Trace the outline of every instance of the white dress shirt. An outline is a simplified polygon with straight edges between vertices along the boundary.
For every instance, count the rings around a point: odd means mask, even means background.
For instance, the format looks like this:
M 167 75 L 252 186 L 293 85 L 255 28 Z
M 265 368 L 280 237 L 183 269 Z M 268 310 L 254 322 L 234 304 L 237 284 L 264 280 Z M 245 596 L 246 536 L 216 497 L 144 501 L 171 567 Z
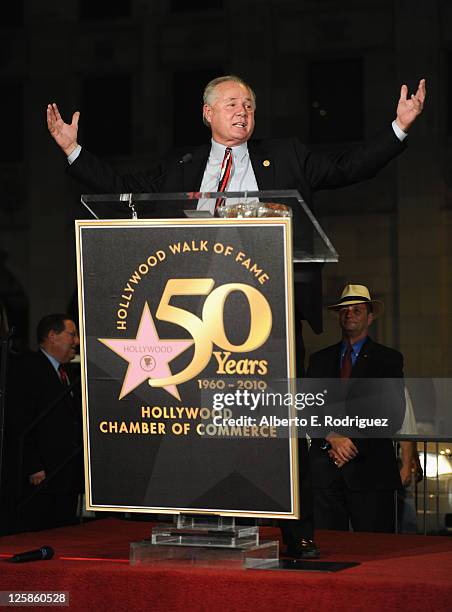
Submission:
M 247 143 L 242 144 L 231 148 L 233 157 L 231 175 L 227 187 L 225 191 L 229 192 L 244 191 L 257 191 L 258 187 L 250 159 Z M 210 153 L 203 177 L 200 190 L 202 192 L 213 192 L 217 191 L 219 183 L 222 163 L 225 153 L 226 146 L 218 143 L 212 139 Z M 207 210 L 213 213 L 215 204 L 215 199 L 202 199 L 198 201 L 197 210 Z M 236 203 L 236 199 L 231 198 L 225 202 L 229 205 Z

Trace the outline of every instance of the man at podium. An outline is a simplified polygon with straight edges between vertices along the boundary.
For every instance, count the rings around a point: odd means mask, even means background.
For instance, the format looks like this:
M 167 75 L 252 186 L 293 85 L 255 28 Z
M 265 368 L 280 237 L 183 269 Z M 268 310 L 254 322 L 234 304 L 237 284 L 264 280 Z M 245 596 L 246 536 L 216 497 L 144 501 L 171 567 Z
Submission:
M 298 190 L 307 204 L 312 207 L 314 191 L 346 186 L 372 177 L 390 161 L 403 151 L 408 130 L 422 111 L 426 93 L 424 78 L 420 81 L 416 93 L 408 97 L 407 85 L 402 85 L 396 112 L 396 119 L 371 141 L 339 153 L 314 153 L 296 138 L 252 140 L 255 122 L 256 97 L 251 87 L 238 76 L 230 75 L 217 78 L 208 83 L 204 91 L 202 111 L 203 122 L 211 129 L 211 141 L 202 146 L 182 149 L 165 157 L 160 164 L 146 172 L 124 175 L 119 175 L 104 161 L 92 154 L 77 142 L 79 113 L 75 111 L 70 124 L 64 121 L 55 102 L 47 106 L 47 121 L 50 134 L 66 155 L 69 165 L 68 173 L 84 184 L 91 193 L 202 192 L 221 191 Z M 307 320 L 315 332 L 320 333 L 322 328 L 321 264 L 306 264 L 295 282 L 295 305 L 297 321 Z M 305 469 L 301 481 L 302 521 L 282 521 L 283 537 L 291 554 L 306 558 L 319 556 L 313 540 L 312 505 L 310 488 Z M 300 323 L 296 328 L 298 376 L 302 375 L 304 351 Z M 301 223 L 297 223 L 297 211 L 293 210 L 294 243 L 300 239 Z M 219 201 L 198 201 L 198 208 L 208 208 L 213 214 Z M 300 443 L 301 462 L 305 468 L 307 460 L 307 444 L 303 439 Z M 169 210 L 164 216 L 173 216 Z
M 403 151 L 408 130 L 422 111 L 426 93 L 424 78 L 420 81 L 416 94 L 409 96 L 406 84 L 402 86 L 396 112 L 396 119 L 371 141 L 342 152 L 329 152 L 314 153 L 296 138 L 252 140 L 255 122 L 256 97 L 251 87 L 238 76 L 230 75 L 217 78 L 208 83 L 204 90 L 202 113 L 203 121 L 211 130 L 211 141 L 199 147 L 186 147 L 168 155 L 157 165 L 148 171 L 120 176 L 104 161 L 96 157 L 79 144 L 77 138 L 80 112 L 73 113 L 71 124 L 65 123 L 55 103 L 47 106 L 47 121 L 50 134 L 66 155 L 69 163 L 69 174 L 84 184 L 90 193 L 144 193 L 155 192 L 168 193 L 194 191 L 208 192 L 218 191 L 298 190 L 309 207 L 313 208 L 313 194 L 318 190 L 342 187 L 371 178 L 391 160 Z M 295 290 L 297 318 L 307 320 L 316 333 L 322 332 L 321 264 L 304 264 L 297 274 Z M 295 246 L 303 237 L 303 223 L 297 223 L 298 211 L 294 210 L 293 226 Z M 207 208 L 214 213 L 215 201 L 198 201 L 198 208 Z M 173 210 L 165 210 L 161 217 L 173 216 Z M 299 353 L 304 352 L 301 344 Z

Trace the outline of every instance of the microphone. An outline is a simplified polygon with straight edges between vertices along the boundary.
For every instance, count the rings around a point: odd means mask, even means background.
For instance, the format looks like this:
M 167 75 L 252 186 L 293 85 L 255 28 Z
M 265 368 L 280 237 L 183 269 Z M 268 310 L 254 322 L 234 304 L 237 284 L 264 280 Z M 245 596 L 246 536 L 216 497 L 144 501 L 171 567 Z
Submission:
M 51 559 L 54 555 L 54 549 L 49 546 L 42 546 L 41 548 L 16 554 L 9 559 L 10 562 L 15 563 L 20 563 L 32 561 L 43 560 L 47 560 Z
M 155 187 L 157 183 L 167 176 L 169 169 L 168 166 L 166 169 L 150 181 L 148 187 L 147 192 L 156 192 Z M 193 155 L 190 153 L 186 153 L 178 160 L 178 164 L 183 165 L 187 163 L 192 161 Z M 132 205 L 131 194 L 125 194 L 121 194 L 121 201 L 127 202 L 129 207 L 134 213 L 136 215 L 134 208 Z
M 179 161 L 180 164 L 182 164 L 190 162 L 192 160 L 193 156 L 191 153 L 186 153 Z
M 193 156 L 191 153 L 187 153 L 181 157 L 178 161 L 178 164 L 183 165 L 187 163 L 192 161 Z M 152 187 L 168 174 L 169 170 L 167 167 L 166 169 L 154 178 L 151 182 Z

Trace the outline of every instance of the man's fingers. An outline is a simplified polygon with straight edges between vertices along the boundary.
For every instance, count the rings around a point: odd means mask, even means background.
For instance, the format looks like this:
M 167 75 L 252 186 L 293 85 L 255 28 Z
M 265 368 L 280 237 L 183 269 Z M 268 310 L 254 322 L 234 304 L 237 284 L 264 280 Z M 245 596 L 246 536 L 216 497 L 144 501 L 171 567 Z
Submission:
M 72 121 L 71 126 L 73 127 L 78 128 L 78 123 L 80 115 L 80 113 L 79 111 L 75 111 L 72 117 Z
M 358 451 L 356 447 L 353 443 L 354 442 L 348 441 L 350 442 L 343 446 L 344 451 L 349 455 L 351 455 L 353 458 L 358 452 Z
M 35 486 L 39 485 L 44 479 L 44 477 L 42 476 L 31 476 L 30 479 L 31 484 Z
M 416 94 L 410 96 L 412 98 L 414 97 L 422 103 L 424 102 L 426 94 L 426 88 L 425 83 L 426 83 L 425 79 L 420 79 L 418 87 Z M 400 92 L 400 100 L 407 100 L 408 88 L 406 84 L 402 84 Z
M 415 109 L 416 110 L 421 110 L 422 108 L 422 104 L 421 102 L 416 95 L 412 94 L 411 97 L 412 103 L 413 101 L 413 106 Z
M 51 104 L 55 117 L 55 118 L 57 121 L 61 119 L 61 116 L 58 107 L 56 103 L 52 103 L 52 106 Z
M 354 457 L 348 457 L 348 455 L 346 453 L 342 452 L 340 453 L 338 453 L 338 455 L 341 461 L 346 462 L 352 459 Z
M 340 459 L 344 461 L 347 461 L 354 458 L 355 454 L 348 449 L 346 448 L 339 448 L 336 452 Z
M 337 438 L 334 443 L 333 441 L 332 443 L 333 449 L 337 452 L 344 450 L 346 451 L 350 451 L 354 453 L 358 452 L 357 448 L 351 440 L 347 438 Z
M 354 444 L 351 439 L 347 439 L 344 447 L 351 452 L 355 454 L 359 453 L 358 452 L 358 450 Z
M 353 443 L 351 439 L 347 438 L 341 438 L 337 437 L 332 439 L 331 442 L 333 448 L 333 452 L 339 457 L 342 462 L 347 462 L 355 458 L 358 453 L 358 451 L 356 447 Z
M 329 451 L 329 453 L 328 453 L 330 458 L 338 468 L 340 468 L 346 463 L 338 454 L 333 451 Z
M 53 134 L 56 130 L 59 122 L 63 123 L 56 104 L 52 103 L 53 104 L 48 104 L 47 109 L 47 123 L 49 131 Z
M 356 447 L 354 447 L 353 445 L 350 447 L 345 447 L 343 450 L 343 457 L 344 455 L 347 459 L 348 460 L 352 459 L 356 456 L 357 452 Z
M 53 108 L 51 104 L 48 104 L 47 109 L 47 121 L 49 125 L 54 123 L 56 120 L 55 114 Z
M 411 100 L 412 98 L 413 103 L 418 110 L 420 110 L 423 108 L 423 104 L 425 100 L 426 93 L 425 84 L 425 79 L 422 79 L 419 83 L 419 85 L 416 94 L 411 95 Z
M 419 100 L 423 103 L 425 99 L 426 93 L 426 83 L 425 79 L 421 79 L 419 83 L 418 89 L 416 95 Z
M 404 83 L 401 87 L 400 94 L 400 98 L 401 100 L 405 100 L 407 99 L 408 89 L 407 85 L 405 84 Z

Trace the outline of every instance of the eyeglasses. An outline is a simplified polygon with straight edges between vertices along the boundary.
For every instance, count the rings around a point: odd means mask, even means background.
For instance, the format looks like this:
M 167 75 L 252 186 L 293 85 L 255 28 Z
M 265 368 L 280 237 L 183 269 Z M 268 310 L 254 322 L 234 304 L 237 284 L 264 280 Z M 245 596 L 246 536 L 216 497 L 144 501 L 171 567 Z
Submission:
M 68 334 L 74 339 L 78 337 L 78 333 L 77 332 L 73 332 L 68 330 L 63 330 L 65 334 L 66 333 Z

